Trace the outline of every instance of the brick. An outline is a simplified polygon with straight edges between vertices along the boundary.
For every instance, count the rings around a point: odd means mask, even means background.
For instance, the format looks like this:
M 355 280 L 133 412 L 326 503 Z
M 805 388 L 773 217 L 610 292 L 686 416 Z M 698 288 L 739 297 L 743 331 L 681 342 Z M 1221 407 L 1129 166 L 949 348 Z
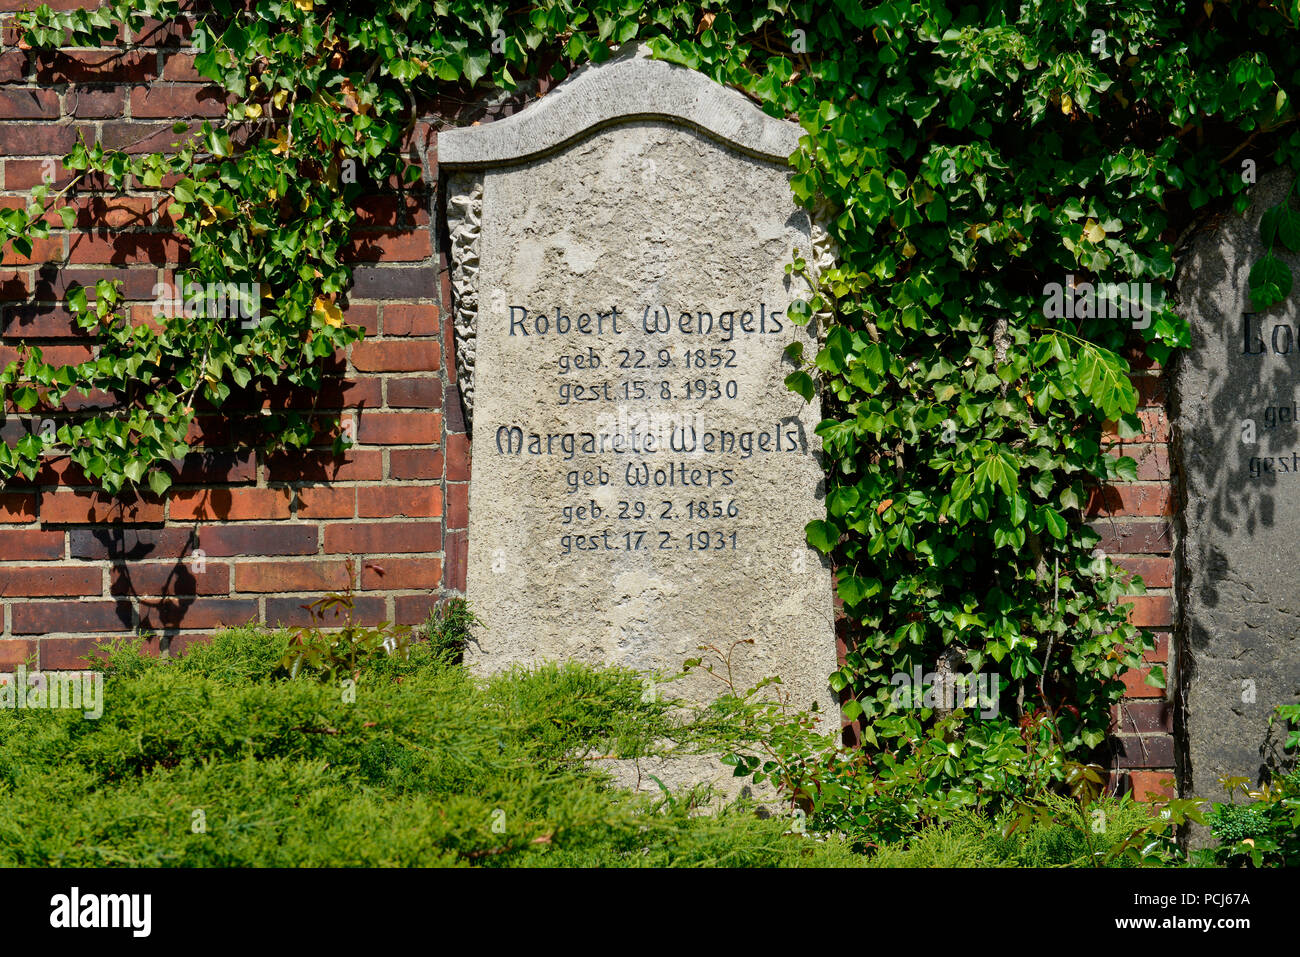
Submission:
M 379 330 L 378 306 L 366 304 L 350 304 L 344 310 L 344 319 L 347 324 L 359 326 L 365 329 L 367 336 L 378 336 Z
M 203 80 L 194 65 L 196 57 L 192 54 L 179 52 L 165 55 L 162 79 L 168 81 L 181 81 L 194 82 Z
M 1162 376 L 1135 376 L 1132 380 L 1138 395 L 1138 407 L 1158 406 L 1162 407 L 1166 404 L 1168 395 L 1168 380 Z
M 12 244 L 6 244 L 4 255 L 4 262 L 10 266 L 19 266 L 61 261 L 64 257 L 63 240 L 59 235 L 46 238 L 35 238 L 31 240 L 32 248 L 28 253 L 22 253 L 13 248 Z
M 315 524 L 294 524 L 273 525 L 226 525 L 204 526 L 199 533 L 199 545 L 208 556 L 231 557 L 314 555 L 318 549 L 318 530 Z
M 31 304 L 22 306 L 5 308 L 0 323 L 0 334 L 6 337 L 49 338 L 83 337 L 87 334 L 78 328 L 72 315 L 62 306 L 46 306 Z
M 172 144 L 184 138 L 186 134 L 173 132 L 172 123 L 150 122 L 114 119 L 100 123 L 100 141 L 106 149 L 120 150 L 131 155 L 156 152 L 170 153 L 174 151 Z M 164 176 L 162 183 L 163 188 L 169 188 L 175 184 L 176 178 Z M 191 123 L 191 133 L 197 129 Z M 137 188 L 143 188 L 137 180 Z
M 183 628 L 208 628 L 238 626 L 257 620 L 259 612 L 257 599 L 219 598 L 199 598 L 187 599 L 164 598 L 140 602 L 140 629 L 168 631 Z
M 1141 576 L 1145 585 L 1150 588 L 1167 588 L 1172 586 L 1174 563 L 1172 557 L 1158 556 L 1132 556 L 1113 558 L 1114 563 L 1130 575 Z
M 357 488 L 340 488 L 325 486 L 297 488 L 296 515 L 301 518 L 312 519 L 349 519 L 356 517 Z
M 342 252 L 341 259 L 346 262 L 408 262 L 428 259 L 433 254 L 429 231 L 422 228 L 408 231 L 394 230 L 375 231 L 363 230 L 353 233 L 351 240 Z
M 294 627 L 312 624 L 311 614 L 304 606 L 309 605 L 315 598 L 297 597 L 274 598 L 268 597 L 266 601 L 265 623 L 270 627 L 285 626 Z M 382 597 L 361 595 L 354 599 L 353 616 L 358 623 L 374 625 L 386 619 L 385 601 Z M 343 616 L 331 610 L 326 612 L 320 627 L 337 627 L 342 624 Z
M 437 336 L 441 330 L 439 308 L 434 305 L 406 304 L 389 303 L 384 306 L 383 325 L 384 336 Z
M 115 197 L 102 197 L 96 196 L 77 201 L 74 206 L 77 212 L 77 227 L 83 229 L 94 229 L 102 226 L 115 229 L 131 227 L 151 226 L 153 202 L 150 198 L 129 196 Z M 152 299 L 152 281 L 148 290 L 136 289 L 137 293 L 143 292 L 145 297 Z M 88 291 L 88 298 L 94 300 L 93 289 Z
M 151 559 L 179 560 L 190 554 L 195 545 L 196 533 L 188 528 L 119 528 L 75 529 L 68 532 L 71 558 L 123 562 Z
M 69 113 L 78 118 L 103 119 L 123 116 L 126 103 L 126 93 L 121 88 L 103 89 L 79 89 L 68 91 Z
M 69 237 L 69 262 L 122 265 L 148 262 L 158 266 L 189 261 L 188 245 L 179 237 L 165 234 L 126 232 L 104 234 L 72 233 Z
M 61 112 L 58 94 L 52 90 L 25 88 L 0 89 L 0 119 L 57 119 Z
M 28 601 L 14 604 L 11 608 L 12 632 L 17 635 L 57 633 L 128 632 L 134 629 L 134 614 L 130 601 L 79 601 L 53 600 L 49 601 Z
M 463 412 L 463 404 L 459 386 L 453 381 L 446 386 L 443 406 L 446 417 L 446 425 L 448 433 L 467 433 L 467 429 Z M 452 375 L 450 368 L 447 374 Z
M 152 299 L 154 285 L 157 280 L 157 270 L 152 268 L 127 269 L 122 267 L 94 268 L 62 268 L 48 267 L 38 272 L 33 285 L 33 298 L 42 301 L 64 300 L 73 285 L 81 286 L 89 301 L 97 300 L 95 285 L 100 279 L 120 282 L 125 299 Z M 94 210 L 135 209 L 132 197 L 103 198 L 95 197 L 88 199 L 86 208 Z
M 279 562 L 248 561 L 235 564 L 235 592 L 266 592 L 332 591 L 347 588 L 349 577 L 350 563 L 342 561 L 319 562 L 315 561 Z
M 36 54 L 36 80 L 41 83 L 79 83 L 86 82 L 117 83 L 144 80 L 153 75 L 156 58 L 151 51 L 135 50 L 87 51 L 79 50 L 69 51 L 41 51 Z
M 38 160 L 6 159 L 4 163 L 5 174 L 5 188 L 11 190 L 26 190 L 47 181 L 56 188 L 62 188 L 73 180 L 75 172 L 65 170 L 58 160 Z
M 78 364 L 89 360 L 95 356 L 91 347 L 87 345 L 41 345 L 44 361 L 53 366 Z M 0 367 L 4 366 L 15 357 L 12 351 L 0 346 Z
M 431 412 L 409 412 L 389 413 L 366 411 L 359 416 L 358 439 L 362 444 L 381 445 L 436 445 L 441 439 L 441 414 Z
M 102 574 L 98 567 L 76 566 L 59 566 L 49 564 L 42 566 L 0 568 L 0 595 L 10 598 L 21 596 L 80 596 L 101 595 L 103 591 Z
M 90 659 L 102 659 L 101 645 L 110 637 L 75 636 L 40 640 L 39 644 L 40 666 L 42 670 L 82 670 L 86 668 Z
M 209 489 L 175 491 L 170 494 L 169 507 L 170 516 L 173 521 L 204 520 L 239 521 L 287 519 L 290 515 L 291 491 L 283 488 L 213 488 Z
M 447 528 L 452 529 L 464 529 L 468 527 L 468 483 L 449 483 L 447 485 Z
M 437 522 L 377 522 L 325 524 L 324 552 L 328 554 L 360 554 L 369 555 L 407 553 L 437 553 L 442 549 L 442 524 Z
M 360 198 L 355 207 L 358 225 L 364 228 L 388 227 L 393 230 L 401 225 L 398 197 L 391 194 L 371 194 Z
M 353 365 L 357 370 L 365 372 L 405 372 L 436 371 L 440 366 L 440 345 L 435 341 L 401 341 L 378 340 L 358 342 L 352 346 L 351 359 Z
M 96 523 L 107 522 L 132 524 L 163 522 L 164 507 L 161 501 L 151 496 L 133 496 L 129 494 L 109 495 L 95 491 L 68 490 L 57 492 L 41 492 L 40 517 L 42 522 L 48 524 Z
M 156 117 L 177 118 L 194 116 L 203 117 L 223 117 L 226 112 L 226 98 L 220 88 L 208 85 L 188 84 L 168 85 L 157 84 L 132 88 L 130 98 L 131 115 L 136 118 L 152 118 Z
M 1171 516 L 1174 512 L 1172 490 L 1168 484 L 1125 484 L 1091 488 L 1086 513 L 1090 518 L 1103 514 L 1150 517 Z
M 382 405 L 382 391 L 381 380 L 375 376 L 356 379 L 344 379 L 330 376 L 323 381 L 319 392 L 303 388 L 273 387 L 255 391 L 249 390 L 245 396 L 231 397 L 235 401 L 227 400 L 226 408 L 261 408 L 302 410 L 314 408 L 318 410 L 357 408 L 374 408 Z
M 1172 767 L 1174 763 L 1174 739 L 1170 734 L 1135 735 L 1119 734 L 1114 737 L 1117 751 L 1118 766 L 1124 768 L 1155 768 Z
M 1168 481 L 1171 477 L 1167 444 L 1128 444 L 1109 450 L 1115 458 L 1121 455 L 1133 458 L 1136 464 L 1138 481 Z
M 347 481 L 376 481 L 382 479 L 382 453 L 376 450 L 349 449 L 337 456 L 330 450 L 286 450 L 273 453 L 267 457 L 267 480 L 276 482 L 293 481 L 324 482 Z
M 1114 706 L 1112 730 L 1128 733 L 1151 733 L 1156 732 L 1173 733 L 1173 710 L 1171 705 L 1163 700 L 1142 700 L 1140 701 L 1126 701 Z
M 0 54 L 0 82 L 20 82 L 26 77 L 28 59 L 26 53 L 22 51 L 11 51 Z
M 25 302 L 31 293 L 28 284 L 25 272 L 14 271 L 0 275 L 0 302 Z
M 389 477 L 395 480 L 435 480 L 443 475 L 443 454 L 440 450 L 424 448 L 394 449 L 390 452 Z
M 191 423 L 187 432 L 186 440 L 191 444 L 210 448 L 230 444 L 232 438 L 231 434 L 232 418 L 216 415 L 197 415 Z
M 0 641 L 0 670 L 11 672 L 18 666 L 35 663 L 38 647 L 37 641 L 33 639 L 5 639 Z
M 1165 698 L 1165 690 L 1146 683 L 1145 679 L 1151 668 L 1142 668 L 1125 671 L 1121 677 L 1122 682 L 1125 688 L 1125 698 Z
M 163 21 L 152 18 L 143 18 L 141 29 L 134 34 L 133 41 L 142 46 L 160 47 L 167 46 L 178 46 L 188 41 L 193 32 L 194 24 L 189 18 L 182 17 Z
M 28 524 L 36 521 L 37 504 L 35 492 L 24 493 L 0 493 L 0 524 Z
M 446 438 L 447 472 L 446 477 L 448 481 L 469 481 L 471 474 L 471 448 L 469 437 L 462 433 L 449 433 Z
M 442 560 L 437 558 L 387 558 L 362 564 L 361 587 L 365 590 L 394 589 L 438 589 L 442 579 Z
M 1129 622 L 1140 627 L 1168 626 L 1172 624 L 1173 607 L 1171 595 L 1147 595 L 1127 598 L 1123 604 L 1130 605 Z
M 446 536 L 445 552 L 446 558 L 445 587 L 464 594 L 466 586 L 467 564 L 467 532 L 462 530 L 448 532 Z
M 77 129 L 69 125 L 56 125 L 48 123 L 28 124 L 0 123 L 0 154 L 6 157 L 17 156 L 62 156 L 70 152 L 77 140 Z
M 349 293 L 352 299 L 368 299 L 413 300 L 433 298 L 433 293 L 438 287 L 438 270 L 432 266 L 411 267 L 359 266 L 353 270 L 353 284 Z
M 1174 771 L 1155 771 L 1133 770 L 1128 772 L 1128 790 L 1136 800 L 1146 802 L 1154 795 L 1157 801 L 1169 800 L 1176 796 Z
M 398 596 L 394 598 L 394 623 L 398 625 L 420 626 L 427 622 L 430 616 L 438 605 L 441 599 L 434 595 L 415 595 L 413 596 Z
M 114 595 L 165 596 L 226 595 L 229 591 L 229 565 L 204 560 L 201 564 L 190 560 L 176 562 L 117 564 L 110 567 L 110 593 Z
M 418 518 L 435 518 L 442 515 L 442 491 L 439 485 L 407 486 L 383 485 L 374 487 L 364 487 L 357 490 L 358 516 L 364 518 L 387 518 L 400 516 Z
M 207 485 L 249 482 L 255 481 L 257 473 L 255 455 L 251 450 L 231 451 L 205 451 L 191 452 L 180 460 L 169 463 L 169 469 L 177 482 L 185 484 L 203 484 Z
M 1091 527 L 1101 536 L 1097 547 L 1110 555 L 1170 553 L 1172 546 L 1171 528 L 1168 522 L 1125 522 L 1105 519 L 1091 523 Z
M 1168 662 L 1169 643 L 1170 637 L 1169 632 L 1152 632 L 1155 647 L 1143 653 L 1143 661 L 1162 664 Z
M 390 408 L 410 408 L 441 409 L 443 395 L 443 385 L 440 379 L 428 377 L 422 378 L 392 378 L 388 380 L 386 388 L 387 404 Z

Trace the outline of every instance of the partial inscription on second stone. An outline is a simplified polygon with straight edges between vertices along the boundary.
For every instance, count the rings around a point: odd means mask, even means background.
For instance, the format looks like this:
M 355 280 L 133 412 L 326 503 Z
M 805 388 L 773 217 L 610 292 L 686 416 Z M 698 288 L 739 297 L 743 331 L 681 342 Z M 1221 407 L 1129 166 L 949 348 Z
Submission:
M 805 283 L 785 273 L 795 249 L 811 258 L 815 227 L 791 197 L 787 157 L 798 145 L 799 127 L 765 115 L 741 96 L 691 71 L 633 53 L 581 71 L 549 95 L 508 120 L 441 134 L 438 162 L 449 171 L 448 202 L 457 308 L 458 375 L 471 400 L 474 469 L 470 490 L 468 598 L 487 625 L 470 662 L 490 672 L 521 662 L 572 658 L 673 674 L 705 644 L 724 650 L 751 638 L 733 657 L 738 685 L 779 674 L 793 707 L 821 709 L 829 731 L 839 731 L 838 711 L 826 680 L 835 667 L 831 570 L 805 540 L 804 526 L 824 514 L 824 481 L 815 431 L 821 411 L 785 388 L 787 345 L 798 340 L 815 350 L 814 331 L 790 321 L 791 303 L 809 296 Z M 702 700 L 720 691 L 698 676 L 683 688 Z

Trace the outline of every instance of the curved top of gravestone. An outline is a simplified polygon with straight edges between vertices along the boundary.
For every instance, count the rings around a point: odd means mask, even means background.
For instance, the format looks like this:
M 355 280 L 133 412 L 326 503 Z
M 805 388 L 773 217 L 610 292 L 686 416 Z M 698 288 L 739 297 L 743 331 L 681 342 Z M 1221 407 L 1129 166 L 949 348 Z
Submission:
M 630 44 L 609 61 L 584 66 L 549 93 L 514 116 L 479 126 L 455 128 L 438 133 L 438 164 L 448 167 L 480 167 L 513 164 L 541 157 L 562 148 L 587 133 L 620 122 L 642 119 L 663 119 L 686 125 L 753 156 L 784 162 L 797 147 L 801 131 L 799 125 L 767 115 L 739 92 L 723 86 L 696 71 L 666 61 L 650 59 L 647 47 Z

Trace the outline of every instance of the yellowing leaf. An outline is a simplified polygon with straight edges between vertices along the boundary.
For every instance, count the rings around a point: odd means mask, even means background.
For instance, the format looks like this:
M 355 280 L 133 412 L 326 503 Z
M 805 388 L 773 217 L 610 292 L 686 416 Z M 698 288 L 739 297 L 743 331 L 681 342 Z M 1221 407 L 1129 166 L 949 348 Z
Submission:
M 276 109 L 283 110 L 288 102 L 289 98 L 289 92 L 283 89 L 276 92 L 272 97 L 272 103 Z
M 261 117 L 263 113 L 262 105 L 258 103 L 249 103 L 246 107 L 245 114 L 247 118 L 253 119 L 257 119 Z
M 1070 95 L 1064 94 L 1061 99 L 1060 107 L 1062 113 L 1068 116 L 1072 113 L 1073 107 L 1073 101 Z
M 311 11 L 314 7 L 314 0 L 293 0 L 293 5 L 298 9 L 302 11 Z
M 204 226 L 213 224 L 218 221 L 224 221 L 233 217 L 233 211 L 222 205 L 212 206 L 205 204 L 208 215 L 201 219 L 200 224 Z
M 337 327 L 342 326 L 342 312 L 333 301 L 319 296 L 315 301 L 313 313 L 327 325 Z
M 1088 219 L 1085 224 L 1085 235 L 1092 243 L 1099 243 L 1105 239 L 1107 234 L 1104 228 L 1096 221 L 1092 219 Z
M 271 139 L 276 145 L 273 147 L 271 152 L 276 155 L 284 155 L 288 150 L 288 129 L 282 128 L 276 132 Z
M 916 254 L 916 248 L 909 239 L 906 243 L 902 251 L 903 256 L 906 258 L 910 258 Z

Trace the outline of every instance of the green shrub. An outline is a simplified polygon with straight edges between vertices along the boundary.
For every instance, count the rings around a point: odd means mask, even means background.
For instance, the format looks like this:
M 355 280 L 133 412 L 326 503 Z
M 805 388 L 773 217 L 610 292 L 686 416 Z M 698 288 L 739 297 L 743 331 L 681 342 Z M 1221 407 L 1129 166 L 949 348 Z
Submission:
M 407 659 L 383 655 L 365 660 L 351 698 L 339 684 L 286 676 L 278 665 L 291 637 L 233 628 L 175 660 L 150 659 L 138 644 L 120 643 L 108 650 L 104 715 L 95 722 L 65 711 L 0 711 L 0 866 L 216 866 L 525 864 L 686 865 L 787 865 L 850 861 L 844 843 L 791 835 L 789 818 L 760 819 L 745 805 L 701 817 L 689 801 L 638 795 L 612 788 L 597 756 L 633 758 L 654 753 L 677 733 L 671 702 L 646 699 L 642 678 L 628 671 L 558 663 L 507 673 L 482 683 L 446 662 L 441 646 L 417 641 Z
M 1218 845 L 1200 851 L 1201 862 L 1228 867 L 1300 866 L 1300 768 L 1253 789 L 1248 786 L 1247 779 L 1239 777 L 1224 778 L 1221 782 L 1233 800 L 1239 793 L 1251 799 L 1251 804 L 1215 803 L 1209 817 L 1209 825 Z

